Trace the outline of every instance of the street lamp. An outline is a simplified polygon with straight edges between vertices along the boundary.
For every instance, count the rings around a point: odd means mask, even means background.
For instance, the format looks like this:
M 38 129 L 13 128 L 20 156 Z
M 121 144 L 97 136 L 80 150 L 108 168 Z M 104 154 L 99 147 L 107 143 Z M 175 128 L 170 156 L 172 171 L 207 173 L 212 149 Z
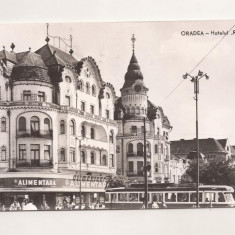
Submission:
M 81 142 L 83 139 L 83 137 L 81 136 L 77 136 L 76 139 L 77 140 L 79 141 L 79 154 L 80 158 L 79 167 L 79 176 L 80 174 L 79 181 L 79 196 L 80 198 L 79 203 L 79 207 L 81 211 L 82 201 L 81 203 L 82 197 L 81 199 L 82 194 L 81 189 L 81 177 L 82 179 L 81 172 L 81 165 L 82 161 L 81 156 L 82 158 L 81 153 Z
M 194 84 L 194 94 L 196 95 L 194 99 L 196 100 L 196 132 L 197 150 L 197 180 L 196 184 L 197 188 L 197 200 L 196 205 L 198 209 L 199 207 L 199 147 L 198 130 L 198 103 L 199 85 L 199 80 L 203 77 L 205 77 L 208 81 L 209 77 L 209 76 L 201 71 L 199 69 L 198 75 L 194 77 L 187 73 L 184 75 L 183 76 L 184 79 L 187 79 L 188 75 L 191 79 L 191 83 L 192 81 Z

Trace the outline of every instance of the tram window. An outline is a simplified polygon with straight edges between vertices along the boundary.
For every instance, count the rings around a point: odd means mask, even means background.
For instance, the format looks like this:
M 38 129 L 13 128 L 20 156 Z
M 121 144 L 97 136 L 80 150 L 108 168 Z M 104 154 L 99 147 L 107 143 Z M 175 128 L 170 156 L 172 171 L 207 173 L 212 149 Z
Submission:
M 196 193 L 190 193 L 190 202 L 196 202 L 197 200 Z M 202 202 L 202 193 L 199 193 L 199 202 Z
M 127 193 L 118 193 L 118 201 L 123 202 L 127 202 L 128 200 L 127 201 L 128 197 L 127 199 Z
M 165 196 L 165 201 L 168 202 L 176 202 L 176 194 L 174 193 L 166 193 Z
M 226 202 L 234 202 L 234 199 L 232 194 L 230 193 L 224 193 L 224 197 Z
M 206 192 L 205 195 L 205 202 L 215 202 L 215 193 L 210 192 Z
M 187 193 L 178 193 L 177 197 L 177 201 L 180 202 L 188 202 L 189 200 L 189 194 Z
M 218 202 L 225 202 L 225 198 L 223 193 L 221 192 L 219 192 L 218 195 Z
M 110 200 L 110 194 L 106 193 L 105 196 L 105 202 L 109 202 Z
M 139 201 L 143 202 L 145 197 L 145 193 L 139 193 Z M 150 196 L 148 192 L 148 203 L 150 200 Z
M 163 202 L 163 193 L 152 193 L 152 201 L 155 202 Z
M 116 193 L 111 193 L 111 202 L 116 202 L 117 200 L 117 198 Z
M 129 193 L 129 200 L 130 202 L 137 201 L 138 201 L 138 193 Z

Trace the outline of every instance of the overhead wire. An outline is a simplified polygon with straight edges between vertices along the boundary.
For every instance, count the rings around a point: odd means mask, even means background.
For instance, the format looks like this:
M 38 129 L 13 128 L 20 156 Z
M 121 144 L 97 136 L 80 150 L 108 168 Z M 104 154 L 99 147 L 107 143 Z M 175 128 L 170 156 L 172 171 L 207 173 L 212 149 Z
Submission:
M 226 34 L 212 47 L 212 48 L 197 64 L 189 73 L 191 75 L 192 72 L 207 58 L 212 52 L 223 40 L 228 34 Z M 164 97 L 160 103 L 160 105 L 179 87 L 185 80 L 183 80 L 168 94 L 165 98 Z M 235 27 L 235 25 L 233 25 L 228 31 L 228 33 Z

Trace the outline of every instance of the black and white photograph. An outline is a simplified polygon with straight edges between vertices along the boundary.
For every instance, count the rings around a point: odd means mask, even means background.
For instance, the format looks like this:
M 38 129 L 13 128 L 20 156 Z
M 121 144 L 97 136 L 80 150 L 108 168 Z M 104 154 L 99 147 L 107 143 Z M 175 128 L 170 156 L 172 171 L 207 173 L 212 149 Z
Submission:
M 235 49 L 235 21 L 153 22 L 77 23 L 0 24 L 2 47 L 0 53 L 0 210 L 4 211 L 113 210 L 118 209 L 129 210 L 185 208 L 234 208 L 235 167 L 234 100 L 234 81 L 235 71 L 232 60 Z

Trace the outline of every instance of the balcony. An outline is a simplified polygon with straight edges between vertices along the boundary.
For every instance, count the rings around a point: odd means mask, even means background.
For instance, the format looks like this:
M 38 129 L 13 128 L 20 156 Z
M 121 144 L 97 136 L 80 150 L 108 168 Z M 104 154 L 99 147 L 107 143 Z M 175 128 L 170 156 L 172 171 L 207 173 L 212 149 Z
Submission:
M 141 151 L 136 151 L 138 152 L 127 152 L 127 157 L 143 157 L 144 155 L 145 154 Z M 149 159 L 151 156 L 151 152 L 146 152 L 146 155 Z
M 117 122 L 116 121 L 111 119 L 107 119 L 103 117 L 86 112 L 80 110 L 76 108 L 68 106 L 55 104 L 51 103 L 34 100 L 22 100 L 18 101 L 0 101 L 0 106 L 8 106 L 6 107 L 13 106 L 41 106 L 50 108 L 60 110 L 67 112 L 72 112 L 77 113 L 84 116 L 85 117 L 89 117 L 94 119 L 95 120 L 101 121 L 105 123 L 109 123 L 114 125 L 117 126 Z
M 41 138 L 52 139 L 53 135 L 53 130 L 46 131 L 40 130 L 37 131 L 33 130 L 27 129 L 25 130 L 17 130 L 17 137 L 20 138 L 28 137 Z
M 53 163 L 52 159 L 48 160 L 32 159 L 27 159 L 21 160 L 17 159 L 16 162 L 16 167 L 21 168 L 51 168 L 53 167 Z

